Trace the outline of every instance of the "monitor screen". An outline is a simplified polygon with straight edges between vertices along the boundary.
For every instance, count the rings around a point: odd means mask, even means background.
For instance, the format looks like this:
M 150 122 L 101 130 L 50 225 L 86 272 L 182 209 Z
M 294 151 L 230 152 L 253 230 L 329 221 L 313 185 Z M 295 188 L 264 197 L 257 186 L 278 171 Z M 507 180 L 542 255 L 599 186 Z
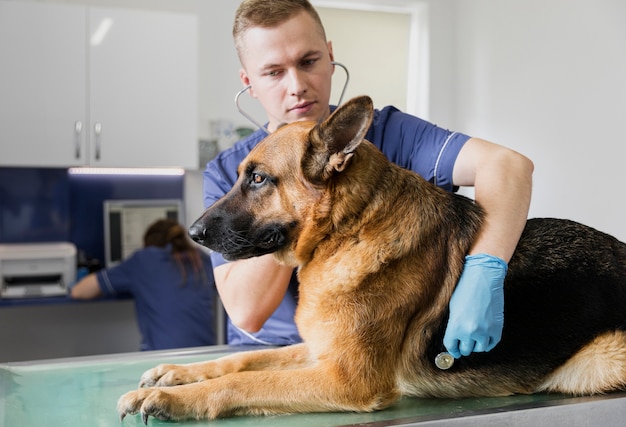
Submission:
M 148 227 L 157 220 L 165 218 L 174 219 L 184 225 L 184 214 L 182 200 L 174 199 L 147 199 L 143 200 L 107 200 L 103 201 L 104 216 L 105 267 L 109 268 L 118 264 L 138 249 L 143 248 L 143 236 Z

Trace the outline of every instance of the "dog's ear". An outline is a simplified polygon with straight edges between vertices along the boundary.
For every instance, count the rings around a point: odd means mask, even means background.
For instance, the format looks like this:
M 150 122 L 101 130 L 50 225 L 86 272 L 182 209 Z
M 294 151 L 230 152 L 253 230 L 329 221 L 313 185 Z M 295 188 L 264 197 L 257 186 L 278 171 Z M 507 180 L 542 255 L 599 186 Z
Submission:
M 323 122 L 315 126 L 309 133 L 309 145 L 302 161 L 302 167 L 305 177 L 312 182 L 325 182 L 333 173 L 343 171 L 348 164 L 356 149 L 364 139 L 372 121 L 373 113 L 373 101 L 367 96 L 361 96 L 350 100 L 338 108 Z

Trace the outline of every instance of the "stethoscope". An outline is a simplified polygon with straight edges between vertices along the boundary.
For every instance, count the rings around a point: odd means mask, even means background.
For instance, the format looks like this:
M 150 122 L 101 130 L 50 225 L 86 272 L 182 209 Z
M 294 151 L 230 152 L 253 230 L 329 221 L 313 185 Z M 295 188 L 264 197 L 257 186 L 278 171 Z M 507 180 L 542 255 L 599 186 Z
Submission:
M 237 93 L 235 97 L 235 104 L 239 113 L 256 126 L 267 134 L 269 135 L 270 131 L 263 125 L 258 122 L 252 117 L 242 109 L 239 103 L 239 99 L 241 95 L 251 89 L 251 85 L 248 85 Z M 349 72 L 345 65 L 334 61 L 330 64 L 338 66 L 342 68 L 346 74 L 346 79 L 337 105 L 340 105 L 342 101 L 346 91 L 350 78 Z

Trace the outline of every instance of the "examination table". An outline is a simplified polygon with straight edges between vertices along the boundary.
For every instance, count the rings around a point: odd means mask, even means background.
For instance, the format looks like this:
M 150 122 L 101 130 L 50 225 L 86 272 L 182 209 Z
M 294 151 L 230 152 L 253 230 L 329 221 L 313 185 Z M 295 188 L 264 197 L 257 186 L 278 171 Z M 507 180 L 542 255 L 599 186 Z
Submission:
M 119 396 L 136 387 L 142 372 L 160 363 L 187 363 L 217 358 L 237 350 L 227 345 L 170 351 L 144 352 L 0 364 L 0 427 L 115 426 L 143 426 L 140 416 L 127 416 L 121 424 L 116 411 L 116 402 Z M 238 417 L 208 421 L 165 422 L 150 417 L 148 426 L 168 425 L 199 426 L 270 426 L 274 427 L 375 426 L 534 426 L 626 426 L 626 391 L 602 396 L 577 397 L 549 394 L 500 398 L 476 398 L 459 400 L 403 398 L 389 409 L 373 413 L 332 413 L 276 416 L 270 417 Z

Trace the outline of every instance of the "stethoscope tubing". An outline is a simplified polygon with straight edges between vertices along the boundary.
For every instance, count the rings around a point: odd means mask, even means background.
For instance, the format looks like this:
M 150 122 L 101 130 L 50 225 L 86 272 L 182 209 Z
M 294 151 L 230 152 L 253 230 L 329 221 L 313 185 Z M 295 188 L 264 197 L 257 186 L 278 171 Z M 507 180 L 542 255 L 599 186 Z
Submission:
M 234 99 L 237 110 L 243 116 L 249 121 L 267 134 L 270 134 L 269 130 L 263 125 L 258 122 L 241 107 L 239 101 L 241 95 L 251 89 L 251 84 L 238 91 Z M 346 66 L 336 61 L 332 61 L 331 63 L 342 68 L 346 74 L 346 78 L 337 106 L 341 105 L 350 79 L 350 75 L 348 70 Z

